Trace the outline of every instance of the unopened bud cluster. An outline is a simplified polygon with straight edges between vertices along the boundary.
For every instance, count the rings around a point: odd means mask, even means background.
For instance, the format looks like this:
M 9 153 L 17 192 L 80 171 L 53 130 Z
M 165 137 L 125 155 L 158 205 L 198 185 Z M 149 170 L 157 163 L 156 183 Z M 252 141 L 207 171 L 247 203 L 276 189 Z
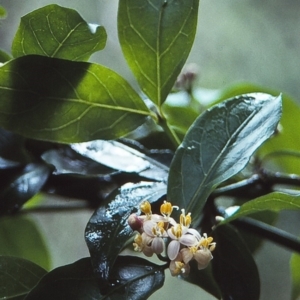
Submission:
M 197 261 L 199 270 L 205 268 L 213 257 L 211 253 L 217 245 L 213 242 L 213 238 L 206 235 L 201 236 L 197 230 L 190 228 L 191 220 L 191 213 L 186 214 L 183 208 L 178 223 L 170 216 L 174 208 L 178 209 L 178 207 L 172 205 L 170 202 L 164 201 L 160 208 L 161 215 L 156 214 L 152 214 L 150 202 L 146 201 L 139 206 L 143 214 L 140 216 L 133 214 L 129 217 L 128 222 L 132 229 L 138 232 L 135 237 L 133 245 L 135 251 L 143 252 L 146 256 L 150 257 L 154 254 L 160 254 L 164 251 L 166 242 L 168 243 L 167 250 L 167 255 L 171 262 L 169 267 L 172 275 L 188 275 L 190 269 L 189 262 L 194 259 Z

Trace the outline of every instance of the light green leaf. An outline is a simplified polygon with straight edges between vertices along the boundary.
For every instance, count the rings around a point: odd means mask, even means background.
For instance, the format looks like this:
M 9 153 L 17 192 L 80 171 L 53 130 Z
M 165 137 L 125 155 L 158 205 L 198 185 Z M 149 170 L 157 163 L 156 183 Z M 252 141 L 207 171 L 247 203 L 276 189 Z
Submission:
M 149 0 L 145 1 L 127 0 L 119 1 L 118 22 L 118 29 L 119 37 L 123 52 L 128 63 L 138 81 L 140 86 L 146 95 L 155 103 L 160 107 L 165 100 L 168 94 L 172 88 L 188 56 L 194 40 L 197 25 L 197 21 L 199 0 Z
M 217 185 L 241 171 L 247 164 L 256 149 L 267 139 L 274 133 L 281 115 L 281 96 L 276 98 L 266 94 L 260 93 L 244 95 L 226 101 L 209 109 L 199 117 L 195 121 L 187 133 L 182 143 L 177 150 L 171 165 L 168 184 L 168 199 L 171 199 L 173 204 L 184 208 L 195 216 L 200 214 L 207 198 Z
M 7 14 L 6 10 L 5 9 L 1 4 L 0 6 L 0 19 L 3 18 L 5 18 Z
M 292 254 L 290 262 L 291 275 L 292 281 L 292 290 L 291 299 L 294 300 L 300 299 L 300 254 L 296 253 L 295 253 L 293 254 Z
M 247 202 L 242 205 L 234 214 L 222 222 L 221 224 L 227 223 L 235 219 L 246 216 L 250 214 L 256 213 L 267 210 L 271 211 L 278 212 L 282 210 L 300 210 L 300 195 L 295 195 L 287 194 L 280 192 L 274 192 Z
M 80 15 L 75 10 L 66 8 L 52 4 L 34 11 L 21 18 L 21 22 L 12 44 L 12 52 L 14 57 L 18 57 L 31 54 L 35 54 L 78 61 L 83 61 L 88 60 L 91 55 L 95 52 L 101 50 L 105 47 L 107 35 L 104 27 L 93 24 L 86 23 Z
M 6 129 L 31 138 L 66 143 L 81 142 L 96 139 L 113 139 L 125 135 L 145 122 L 145 118 L 151 114 L 143 101 L 125 80 L 116 73 L 107 68 L 100 65 L 83 62 L 75 62 L 39 56 L 31 55 L 18 58 L 7 63 L 0 68 L 0 125 Z
M 6 217 L 2 217 L 0 220 L 0 255 L 5 255 L 14 256 L 29 260 L 35 263 L 48 270 L 49 270 L 51 265 L 49 253 L 42 236 L 35 224 L 29 219 L 19 215 L 18 216 Z
M 47 272 L 39 266 L 27 260 L 20 258 L 9 256 L 0 256 L 0 300 L 9 299 L 23 299 L 28 293 L 39 281 Z

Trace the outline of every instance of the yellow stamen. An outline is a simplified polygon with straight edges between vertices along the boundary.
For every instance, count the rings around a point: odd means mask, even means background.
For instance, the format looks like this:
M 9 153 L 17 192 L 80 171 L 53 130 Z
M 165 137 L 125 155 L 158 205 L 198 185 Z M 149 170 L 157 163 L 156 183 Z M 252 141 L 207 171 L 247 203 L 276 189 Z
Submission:
M 185 211 L 186 210 L 182 209 L 182 214 L 180 216 L 180 224 L 186 227 L 189 227 L 191 223 L 192 219 L 191 218 L 191 213 L 189 213 L 186 215 L 185 216 Z
M 205 238 L 200 240 L 199 245 L 200 246 L 204 247 L 205 248 L 210 248 L 208 247 L 212 244 L 213 238 L 211 237 L 207 237 Z
M 173 226 L 171 229 L 172 232 L 175 237 L 176 235 L 176 238 L 180 238 L 182 235 L 182 228 L 181 224 L 177 224 L 177 226 Z
M 140 252 L 142 251 L 143 241 L 142 236 L 139 234 L 137 234 L 134 239 L 133 248 L 134 246 L 134 251 Z
M 152 213 L 151 209 L 151 205 L 148 201 L 144 201 L 140 206 L 141 211 L 147 215 L 151 215 Z

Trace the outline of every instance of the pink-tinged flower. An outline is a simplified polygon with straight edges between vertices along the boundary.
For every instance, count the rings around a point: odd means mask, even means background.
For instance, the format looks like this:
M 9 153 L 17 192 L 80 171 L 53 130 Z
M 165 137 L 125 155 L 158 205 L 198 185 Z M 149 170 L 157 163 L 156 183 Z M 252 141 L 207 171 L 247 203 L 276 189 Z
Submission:
M 182 275 L 183 277 L 188 276 L 189 272 L 190 272 L 190 268 L 189 264 L 186 264 L 183 262 L 181 253 L 178 253 L 177 257 L 173 260 L 170 263 L 170 264 L 169 268 L 172 276 L 175 276 Z
M 153 251 L 151 247 L 148 245 L 149 241 L 148 236 L 144 233 L 141 234 L 139 233 L 135 236 L 133 246 L 134 247 L 134 251 L 141 252 L 143 252 L 146 256 L 150 257 L 153 255 Z
M 213 239 L 212 237 L 208 237 L 205 233 L 201 238 L 198 244 L 191 247 L 181 249 L 181 251 L 183 262 L 187 264 L 190 260 L 194 259 L 198 262 L 198 270 L 206 268 L 209 263 L 213 257 L 211 253 L 215 248 L 216 244 L 217 243 L 212 243 Z
M 143 225 L 144 233 L 148 236 L 147 245 L 151 246 L 152 251 L 157 254 L 161 254 L 163 252 L 164 248 L 164 238 L 168 237 L 168 235 L 164 228 L 164 223 L 163 221 L 159 222 L 155 222 L 154 220 L 146 220 Z
M 173 240 L 169 243 L 167 251 L 169 259 L 174 260 L 177 256 L 179 252 L 181 245 L 191 247 L 197 244 L 199 241 L 201 237 L 198 231 L 194 229 L 191 229 L 180 224 L 176 224 L 168 230 L 168 235 Z
M 140 218 L 139 218 L 135 213 L 130 215 L 127 221 L 129 225 L 133 231 L 139 231 L 140 233 L 142 232 L 143 220 Z

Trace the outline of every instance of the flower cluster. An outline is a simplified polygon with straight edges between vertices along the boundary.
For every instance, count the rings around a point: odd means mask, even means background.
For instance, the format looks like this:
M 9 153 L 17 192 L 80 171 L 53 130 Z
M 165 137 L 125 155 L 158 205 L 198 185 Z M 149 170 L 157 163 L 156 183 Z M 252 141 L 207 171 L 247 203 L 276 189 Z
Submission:
M 160 255 L 165 249 L 165 243 L 168 243 L 167 250 L 167 255 L 171 262 L 169 267 L 172 275 L 188 275 L 190 269 L 189 264 L 191 260 L 195 259 L 198 265 L 198 270 L 205 268 L 213 257 L 211 253 L 217 244 L 213 242 L 213 238 L 206 235 L 201 236 L 197 230 L 190 228 L 191 221 L 191 213 L 186 214 L 183 208 L 178 223 L 170 216 L 174 208 L 178 210 L 178 206 L 173 206 L 170 202 L 164 201 L 160 208 L 161 215 L 156 214 L 152 214 L 150 202 L 146 201 L 139 207 L 144 215 L 138 216 L 134 214 L 129 217 L 128 222 L 132 229 L 138 232 L 135 237 L 133 245 L 135 251 L 143 252 L 148 257 L 152 256 L 154 253 Z

